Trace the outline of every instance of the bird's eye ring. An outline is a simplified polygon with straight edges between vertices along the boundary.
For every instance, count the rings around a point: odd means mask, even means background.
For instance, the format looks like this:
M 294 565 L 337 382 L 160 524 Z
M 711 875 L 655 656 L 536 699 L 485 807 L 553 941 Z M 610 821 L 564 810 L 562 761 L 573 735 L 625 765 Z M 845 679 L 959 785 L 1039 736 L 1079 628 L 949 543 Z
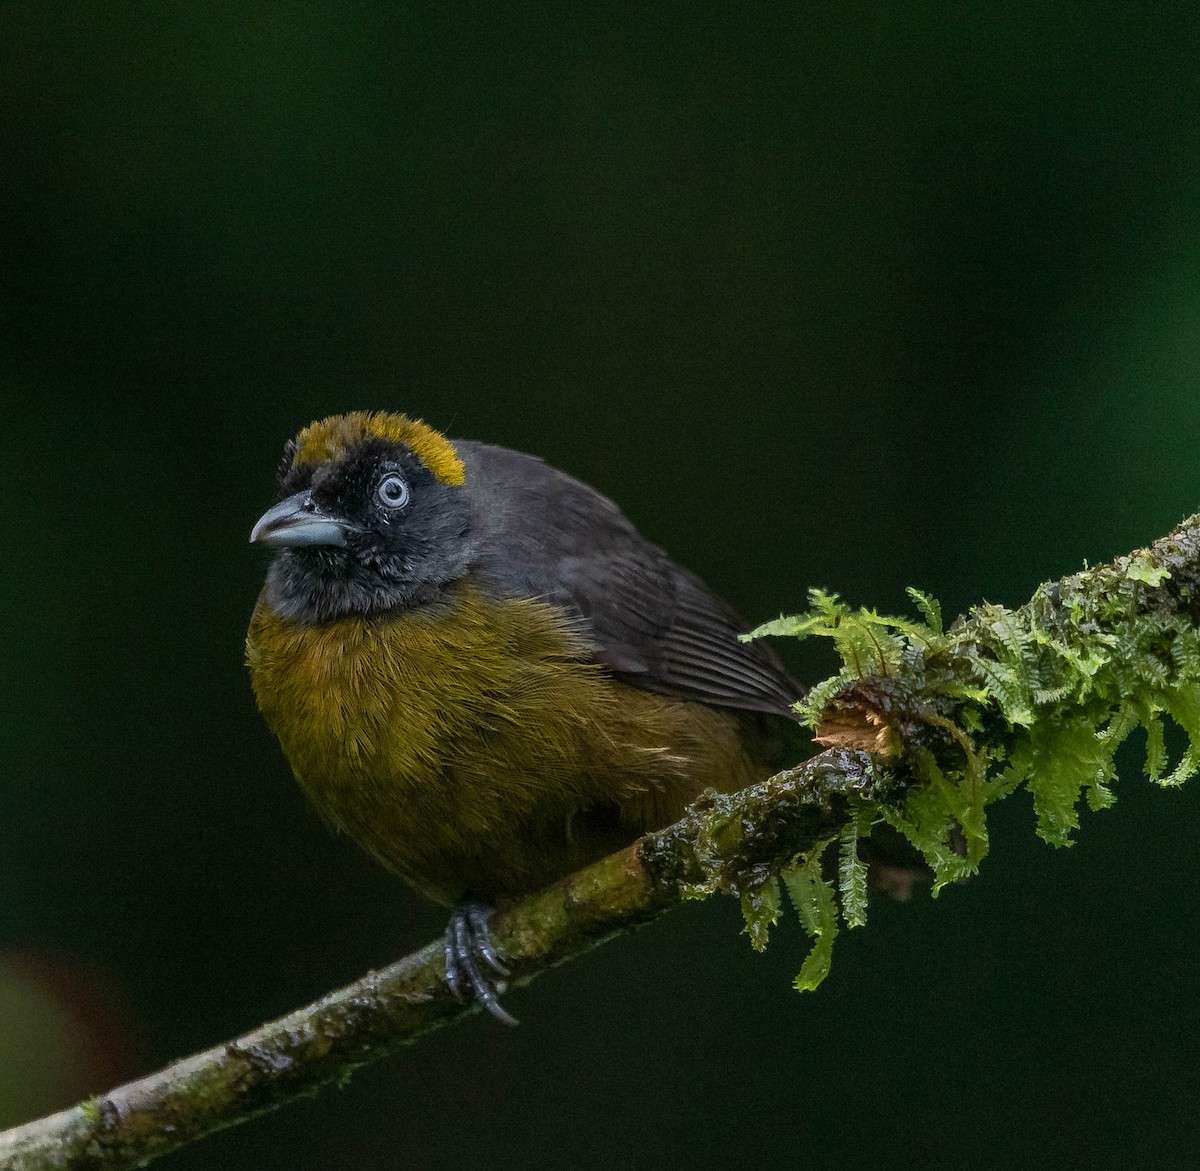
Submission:
M 377 489 L 378 500 L 386 507 L 390 509 L 396 509 L 404 507 L 408 503 L 410 496 L 410 489 L 405 479 L 400 475 L 393 473 L 385 476 L 380 482 Z

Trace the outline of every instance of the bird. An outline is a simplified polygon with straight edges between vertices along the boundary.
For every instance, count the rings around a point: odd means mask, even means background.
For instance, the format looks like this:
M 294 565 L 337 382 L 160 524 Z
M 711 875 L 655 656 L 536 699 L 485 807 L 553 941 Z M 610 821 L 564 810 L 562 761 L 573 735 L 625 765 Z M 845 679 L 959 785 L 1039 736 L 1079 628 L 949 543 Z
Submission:
M 488 928 L 494 911 L 672 821 L 706 788 L 733 791 L 766 778 L 782 764 L 802 689 L 763 643 L 739 641 L 746 623 L 698 578 L 641 535 L 610 498 L 532 455 L 473 440 L 451 440 L 420 420 L 398 412 L 355 411 L 312 422 L 285 444 L 275 503 L 256 522 L 249 539 L 272 553 L 249 627 L 245 652 L 257 705 L 308 798 L 323 818 L 423 895 L 453 909 L 445 934 L 445 980 L 454 997 L 473 998 L 504 1023 L 517 1023 L 500 1001 L 506 970 Z

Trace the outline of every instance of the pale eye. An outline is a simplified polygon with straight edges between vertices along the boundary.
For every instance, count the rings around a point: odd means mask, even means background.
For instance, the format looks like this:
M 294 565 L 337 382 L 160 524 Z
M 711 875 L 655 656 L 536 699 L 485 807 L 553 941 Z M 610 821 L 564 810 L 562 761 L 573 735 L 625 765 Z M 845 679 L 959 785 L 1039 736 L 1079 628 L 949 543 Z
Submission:
M 377 489 L 377 497 L 384 506 L 390 509 L 402 508 L 408 503 L 410 496 L 409 486 L 404 478 L 397 474 L 389 474 L 381 480 Z

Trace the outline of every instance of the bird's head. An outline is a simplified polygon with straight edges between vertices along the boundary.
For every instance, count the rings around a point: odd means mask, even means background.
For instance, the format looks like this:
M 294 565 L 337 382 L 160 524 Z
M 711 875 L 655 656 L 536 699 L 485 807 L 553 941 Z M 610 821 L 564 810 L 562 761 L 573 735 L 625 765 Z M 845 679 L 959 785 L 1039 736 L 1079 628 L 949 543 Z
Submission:
M 279 499 L 255 524 L 249 540 L 276 550 L 267 579 L 267 601 L 282 615 L 304 621 L 322 621 L 351 614 L 362 614 L 420 604 L 466 573 L 472 554 L 470 512 L 465 492 L 463 464 L 450 441 L 424 424 L 400 414 L 356 412 L 314 422 L 287 443 L 279 473 Z

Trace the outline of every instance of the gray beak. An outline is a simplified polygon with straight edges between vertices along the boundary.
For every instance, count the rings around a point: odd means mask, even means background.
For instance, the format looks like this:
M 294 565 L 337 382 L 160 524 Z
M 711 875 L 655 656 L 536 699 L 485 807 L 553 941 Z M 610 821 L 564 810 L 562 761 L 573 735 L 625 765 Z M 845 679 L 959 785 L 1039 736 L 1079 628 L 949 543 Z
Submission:
M 263 544 L 271 547 L 342 546 L 346 545 L 346 534 L 354 528 L 340 518 L 323 511 L 313 503 L 310 493 L 306 490 L 285 499 L 266 511 L 256 523 L 250 536 L 250 542 Z

